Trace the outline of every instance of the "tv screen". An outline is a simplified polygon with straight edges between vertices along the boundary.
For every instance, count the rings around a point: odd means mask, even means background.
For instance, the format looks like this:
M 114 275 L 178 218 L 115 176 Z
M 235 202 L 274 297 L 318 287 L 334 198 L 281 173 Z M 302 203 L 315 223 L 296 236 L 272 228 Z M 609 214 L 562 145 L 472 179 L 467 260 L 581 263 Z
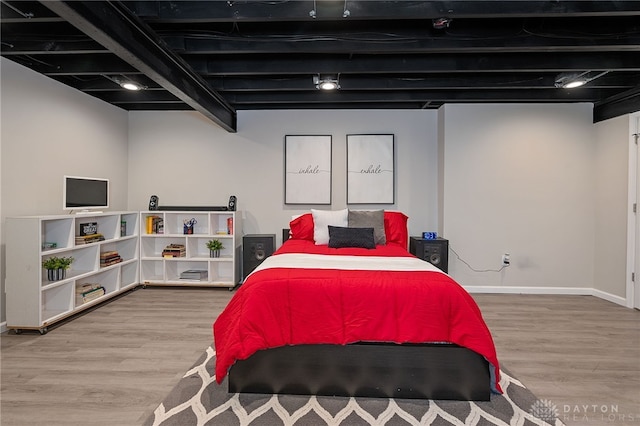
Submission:
M 73 176 L 64 176 L 64 184 L 63 195 L 64 193 L 63 208 L 67 210 L 109 208 L 109 180 L 102 178 L 79 177 Z

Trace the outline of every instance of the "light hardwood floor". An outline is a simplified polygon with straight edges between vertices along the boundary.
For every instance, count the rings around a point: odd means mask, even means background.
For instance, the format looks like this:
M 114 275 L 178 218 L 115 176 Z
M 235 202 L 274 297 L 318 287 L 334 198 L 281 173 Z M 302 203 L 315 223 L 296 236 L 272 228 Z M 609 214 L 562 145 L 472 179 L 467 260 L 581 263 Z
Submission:
M 95 310 L 51 329 L 48 334 L 4 334 L 0 337 L 1 387 L 0 423 L 4 426 L 25 425 L 140 425 L 170 391 L 184 373 L 212 341 L 211 325 L 233 294 L 225 289 L 145 288 L 134 291 Z M 582 296 L 494 295 L 474 295 L 493 334 L 501 363 L 540 398 L 555 404 L 562 419 L 568 424 L 640 424 L 640 313 L 593 297 Z

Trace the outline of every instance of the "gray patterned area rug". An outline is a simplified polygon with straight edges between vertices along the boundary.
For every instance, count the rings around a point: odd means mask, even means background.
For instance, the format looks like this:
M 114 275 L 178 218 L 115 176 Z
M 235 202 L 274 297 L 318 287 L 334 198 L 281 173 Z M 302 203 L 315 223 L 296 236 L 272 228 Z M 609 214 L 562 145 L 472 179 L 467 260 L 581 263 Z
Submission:
M 376 425 L 394 426 L 407 425 L 469 425 L 484 426 L 493 425 L 516 426 L 545 425 L 564 425 L 558 418 L 557 408 L 548 401 L 538 399 L 520 382 L 503 369 L 501 383 L 504 395 L 492 395 L 490 401 L 479 402 L 401 399 L 251 394 L 228 394 L 226 380 L 220 385 L 216 384 L 213 370 L 215 351 L 209 347 L 154 412 L 145 422 L 145 426 L 193 426 L 197 425 L 248 426 L 302 426 L 339 425 L 343 426 Z

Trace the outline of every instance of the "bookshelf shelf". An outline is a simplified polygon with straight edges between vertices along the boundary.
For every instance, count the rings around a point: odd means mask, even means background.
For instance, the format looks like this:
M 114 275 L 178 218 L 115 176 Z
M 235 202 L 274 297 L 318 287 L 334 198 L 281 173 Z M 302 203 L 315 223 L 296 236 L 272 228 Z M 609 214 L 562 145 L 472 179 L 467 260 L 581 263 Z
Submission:
M 49 325 L 123 292 L 139 284 L 139 212 L 111 212 L 76 216 L 67 215 L 14 217 L 7 218 L 6 245 L 7 266 L 6 283 L 7 309 L 7 327 L 14 330 L 33 329 L 44 333 Z M 46 272 L 41 265 L 43 260 L 53 256 L 65 257 L 72 256 L 74 261 L 66 272 L 65 280 L 49 281 Z M 77 302 L 76 288 L 90 282 L 105 288 L 104 294 L 88 302 Z M 76 239 L 87 224 L 95 224 L 98 233 L 103 235 L 104 240 L 85 244 L 77 244 Z M 116 252 L 121 256 L 122 262 L 100 268 L 100 254 L 109 251 Z
M 140 215 L 141 232 L 140 237 L 140 265 L 141 283 L 145 285 L 198 286 L 233 288 L 240 282 L 240 265 L 241 239 L 239 235 L 241 215 L 234 211 L 212 211 L 208 212 L 180 211 L 142 211 Z M 212 239 L 219 239 L 224 245 L 219 258 L 211 258 L 205 243 Z M 207 270 L 207 277 L 199 280 L 181 278 L 181 274 L 191 270 Z M 162 253 L 171 244 L 185 247 L 181 257 L 167 257 Z M 193 233 L 185 234 L 184 226 L 186 222 L 193 222 Z M 162 229 L 162 233 L 157 232 L 158 228 Z

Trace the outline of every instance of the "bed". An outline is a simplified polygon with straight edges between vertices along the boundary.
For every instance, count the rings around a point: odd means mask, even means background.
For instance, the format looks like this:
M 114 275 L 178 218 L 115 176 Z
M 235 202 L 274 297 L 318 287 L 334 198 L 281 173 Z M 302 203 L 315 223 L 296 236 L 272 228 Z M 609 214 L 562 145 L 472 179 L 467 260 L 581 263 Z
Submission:
M 476 303 L 467 292 L 448 275 L 408 252 L 407 216 L 400 212 L 382 211 L 353 212 L 345 209 L 340 211 L 313 211 L 290 221 L 290 238 L 248 276 L 213 325 L 214 343 L 216 350 L 215 380 L 220 384 L 228 374 L 230 392 L 246 392 L 469 400 L 488 400 L 491 393 L 502 393 L 499 384 L 499 365 L 491 334 Z

